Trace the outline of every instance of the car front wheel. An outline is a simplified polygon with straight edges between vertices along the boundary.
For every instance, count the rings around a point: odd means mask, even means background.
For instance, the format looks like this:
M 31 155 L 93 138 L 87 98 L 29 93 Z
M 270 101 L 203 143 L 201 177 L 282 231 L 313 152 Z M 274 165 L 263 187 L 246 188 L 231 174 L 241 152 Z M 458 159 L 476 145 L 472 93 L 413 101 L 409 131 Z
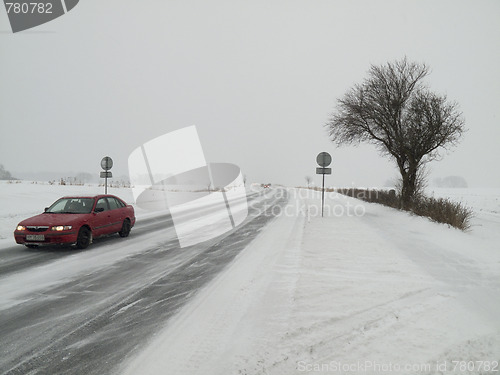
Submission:
M 79 231 L 77 239 L 76 246 L 79 249 L 83 249 L 87 248 L 90 244 L 92 240 L 92 234 L 88 227 L 81 227 Z

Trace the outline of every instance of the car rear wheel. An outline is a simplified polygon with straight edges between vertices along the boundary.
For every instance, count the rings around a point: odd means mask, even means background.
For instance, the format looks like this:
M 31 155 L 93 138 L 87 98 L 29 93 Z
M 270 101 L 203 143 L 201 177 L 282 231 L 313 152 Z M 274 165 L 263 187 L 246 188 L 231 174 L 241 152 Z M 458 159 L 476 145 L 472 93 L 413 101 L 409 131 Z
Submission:
M 118 232 L 121 238 L 122 237 L 128 237 L 129 234 L 131 230 L 131 224 L 129 219 L 125 219 L 122 225 L 122 227 L 120 231 Z
M 83 249 L 87 248 L 90 244 L 92 240 L 92 234 L 88 227 L 81 227 L 79 231 L 77 239 L 76 246 L 79 249 Z

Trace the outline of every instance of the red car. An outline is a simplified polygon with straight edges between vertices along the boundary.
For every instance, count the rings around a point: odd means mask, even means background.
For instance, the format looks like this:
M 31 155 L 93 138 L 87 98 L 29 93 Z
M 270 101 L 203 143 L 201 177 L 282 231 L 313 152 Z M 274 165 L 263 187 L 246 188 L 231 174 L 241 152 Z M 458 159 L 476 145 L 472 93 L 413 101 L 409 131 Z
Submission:
M 99 195 L 91 197 L 63 197 L 56 201 L 41 214 L 22 221 L 18 225 L 14 233 L 15 240 L 19 244 L 23 244 L 29 247 L 36 247 L 40 245 L 65 244 L 75 244 L 77 248 L 84 249 L 92 243 L 92 239 L 106 234 L 117 233 L 122 237 L 127 237 L 135 223 L 135 217 L 134 208 L 116 196 L 110 195 Z

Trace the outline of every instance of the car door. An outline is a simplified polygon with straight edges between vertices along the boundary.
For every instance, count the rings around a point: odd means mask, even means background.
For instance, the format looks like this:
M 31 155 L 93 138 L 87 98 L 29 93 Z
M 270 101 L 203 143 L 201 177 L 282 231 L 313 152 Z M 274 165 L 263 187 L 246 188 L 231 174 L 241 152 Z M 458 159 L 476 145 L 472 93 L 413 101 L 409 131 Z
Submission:
M 94 237 L 97 237 L 107 233 L 109 229 L 110 219 L 110 212 L 108 202 L 105 197 L 100 197 L 97 202 L 94 210 L 93 225 L 92 229 Z
M 122 223 L 124 219 L 123 211 L 121 207 L 117 201 L 114 197 L 107 197 L 109 208 L 110 222 L 109 233 L 120 231 L 122 226 Z

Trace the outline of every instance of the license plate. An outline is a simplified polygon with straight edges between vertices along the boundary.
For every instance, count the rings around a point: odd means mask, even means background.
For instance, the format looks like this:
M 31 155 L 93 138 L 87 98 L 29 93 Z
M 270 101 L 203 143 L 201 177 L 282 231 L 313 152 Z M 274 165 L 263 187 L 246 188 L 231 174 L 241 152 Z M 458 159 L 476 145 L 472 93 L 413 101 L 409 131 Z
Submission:
M 31 241 L 43 241 L 45 240 L 45 236 L 43 235 L 26 235 L 26 240 Z

